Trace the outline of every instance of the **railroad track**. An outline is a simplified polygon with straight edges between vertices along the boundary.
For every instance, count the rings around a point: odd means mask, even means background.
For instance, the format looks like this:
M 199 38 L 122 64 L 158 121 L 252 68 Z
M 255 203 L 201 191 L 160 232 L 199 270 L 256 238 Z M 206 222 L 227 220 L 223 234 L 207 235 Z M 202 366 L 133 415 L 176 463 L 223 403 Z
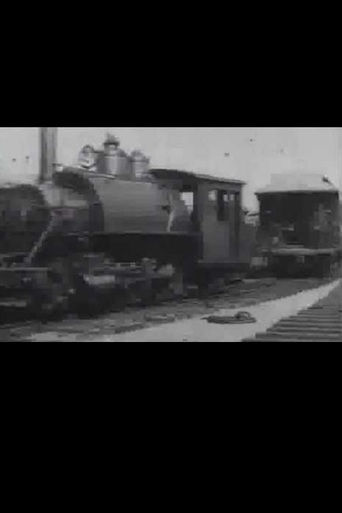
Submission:
M 28 337 L 35 333 L 55 333 L 57 340 L 58 334 L 83 337 L 82 335 L 92 332 L 101 333 L 119 331 L 129 331 L 166 322 L 171 316 L 176 320 L 180 320 L 204 315 L 223 308 L 240 308 L 245 309 L 258 303 L 282 298 L 306 290 L 318 287 L 325 284 L 327 280 L 306 279 L 296 280 L 278 280 L 266 278 L 266 279 L 252 280 L 231 284 L 226 292 L 212 295 L 205 299 L 190 298 L 177 301 L 173 299 L 159 304 L 142 308 L 138 306 L 130 306 L 119 312 L 107 312 L 93 318 L 80 319 L 77 317 L 68 315 L 59 321 L 48 321 L 42 322 L 36 319 L 22 319 L 16 322 L 10 322 L 0 325 L 0 341 L 19 341 Z
M 326 298 L 319 301 L 309 308 L 301 311 L 296 315 L 281 320 L 264 333 L 257 334 L 254 338 L 242 340 L 245 342 L 342 342 L 342 281 Z

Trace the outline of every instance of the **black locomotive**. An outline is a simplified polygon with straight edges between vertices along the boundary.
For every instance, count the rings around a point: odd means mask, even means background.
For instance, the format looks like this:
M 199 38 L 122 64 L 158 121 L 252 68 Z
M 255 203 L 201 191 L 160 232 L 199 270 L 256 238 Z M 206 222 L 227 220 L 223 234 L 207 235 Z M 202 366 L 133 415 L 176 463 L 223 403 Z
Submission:
M 188 284 L 195 284 L 202 292 L 223 283 L 235 273 L 243 271 L 249 264 L 243 249 L 243 223 L 241 209 L 243 181 L 223 179 L 179 170 L 161 169 L 150 169 L 148 160 L 139 151 L 127 156 L 114 137 L 108 136 L 101 150 L 97 151 L 88 145 L 82 151 L 77 165 L 63 168 L 53 174 L 52 179 L 36 185 L 2 185 L 0 189 L 0 307 L 22 304 L 25 308 L 41 311 L 68 309 L 72 305 L 86 307 L 91 311 L 104 302 L 118 303 L 120 307 L 129 302 L 147 302 L 160 298 L 185 295 Z

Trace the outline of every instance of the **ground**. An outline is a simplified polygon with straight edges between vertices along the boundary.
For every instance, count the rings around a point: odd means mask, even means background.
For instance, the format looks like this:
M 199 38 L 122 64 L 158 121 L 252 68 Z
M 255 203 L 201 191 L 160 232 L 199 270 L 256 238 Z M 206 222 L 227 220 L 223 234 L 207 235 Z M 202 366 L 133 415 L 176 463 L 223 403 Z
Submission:
M 324 291 L 326 285 L 331 287 L 332 280 L 307 279 L 303 280 L 286 280 L 264 279 L 262 280 L 249 280 L 233 285 L 222 295 L 211 298 L 205 301 L 196 299 L 168 302 L 161 305 L 144 308 L 128 308 L 122 312 L 105 314 L 95 319 L 89 319 L 67 318 L 61 322 L 41 323 L 31 323 L 25 326 L 2 328 L 0 332 L 0 340 L 59 341 L 100 341 L 149 340 L 149 336 L 154 338 L 159 336 L 161 340 L 200 340 L 207 337 L 211 340 L 227 339 L 227 326 L 222 337 L 218 326 L 214 327 L 201 318 L 221 310 L 228 312 L 247 309 L 251 313 L 256 312 L 260 322 L 264 319 L 275 319 L 279 312 L 285 315 L 288 310 L 294 303 L 293 299 L 309 302 L 318 295 L 315 290 Z M 229 337 L 235 340 L 238 334 L 249 336 L 253 331 L 250 324 L 243 326 L 230 326 Z M 203 326 L 205 326 L 207 335 L 204 335 Z M 311 289 L 311 293 L 300 294 Z

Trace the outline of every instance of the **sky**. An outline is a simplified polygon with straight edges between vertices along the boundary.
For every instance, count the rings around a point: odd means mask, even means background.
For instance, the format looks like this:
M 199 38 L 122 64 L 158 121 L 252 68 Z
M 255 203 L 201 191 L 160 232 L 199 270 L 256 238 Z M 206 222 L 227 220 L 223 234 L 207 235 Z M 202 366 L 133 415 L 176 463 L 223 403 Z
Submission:
M 285 172 L 312 173 L 323 173 L 342 191 L 342 128 L 131 128 L 109 127 L 68 128 L 58 127 L 58 161 L 62 164 L 74 163 L 81 148 L 86 144 L 100 147 L 107 132 L 113 133 L 120 139 L 122 148 L 127 152 L 139 149 L 149 156 L 153 167 L 170 167 L 215 175 L 220 177 L 240 179 L 247 182 L 244 192 L 244 203 L 247 208 L 254 210 L 257 206 L 255 191 L 269 183 L 271 175 Z M 39 157 L 38 128 L 4 128 L 0 129 L 0 181 L 32 181 L 37 177 Z

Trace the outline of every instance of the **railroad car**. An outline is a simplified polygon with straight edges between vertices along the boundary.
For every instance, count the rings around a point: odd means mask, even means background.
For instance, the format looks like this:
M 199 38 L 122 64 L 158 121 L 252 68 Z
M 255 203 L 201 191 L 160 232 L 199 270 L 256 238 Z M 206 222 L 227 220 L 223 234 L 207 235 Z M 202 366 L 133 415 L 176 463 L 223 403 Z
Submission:
M 134 152 L 129 156 L 121 148 L 115 137 L 109 136 L 100 151 L 88 146 L 83 148 L 75 165 L 61 168 L 53 174 L 52 178 L 37 185 L 3 185 L 0 190 L 0 306 L 15 305 L 20 301 L 28 308 L 47 311 L 68 308 L 72 305 L 94 311 L 100 304 L 117 302 L 120 307 L 128 302 L 141 301 L 145 302 L 171 296 L 184 296 L 187 284 L 197 285 L 202 292 L 221 285 L 234 274 L 243 272 L 249 263 L 243 250 L 243 222 L 241 212 L 243 182 L 203 175 L 181 170 L 151 169 L 148 159 L 141 152 Z
M 256 193 L 259 201 L 260 213 L 260 220 L 257 239 L 259 254 L 264 260 L 269 270 L 277 276 L 308 276 L 312 275 L 325 276 L 338 266 L 341 259 L 341 247 L 339 209 L 339 192 L 326 177 L 317 174 L 307 175 L 293 173 L 274 176 L 270 185 Z

